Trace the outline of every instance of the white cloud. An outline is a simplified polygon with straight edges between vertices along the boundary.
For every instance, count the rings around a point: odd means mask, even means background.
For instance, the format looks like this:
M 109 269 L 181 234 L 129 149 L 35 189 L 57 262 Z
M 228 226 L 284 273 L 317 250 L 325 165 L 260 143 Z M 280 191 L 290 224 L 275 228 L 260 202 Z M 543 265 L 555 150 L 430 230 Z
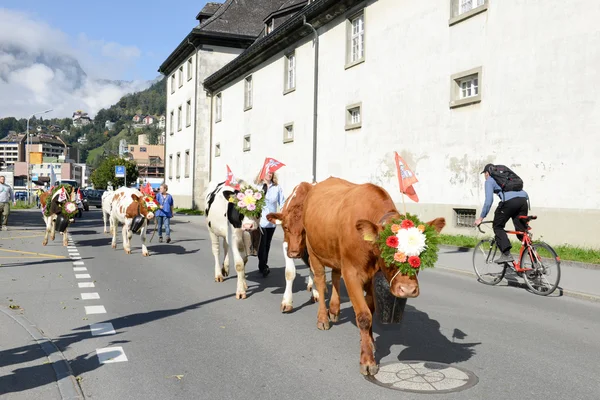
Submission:
M 0 9 L 0 118 L 8 116 L 25 117 L 36 111 L 52 108 L 55 110 L 47 117 L 71 117 L 73 110 L 82 109 L 93 115 L 100 109 L 116 103 L 123 94 L 145 89 L 150 84 L 146 81 L 136 81 L 124 84 L 99 82 L 95 79 L 120 79 L 124 71 L 133 66 L 142 54 L 137 47 L 87 38 L 86 34 L 81 34 L 76 38 L 70 39 L 66 34 L 31 15 L 22 12 L 5 9 Z

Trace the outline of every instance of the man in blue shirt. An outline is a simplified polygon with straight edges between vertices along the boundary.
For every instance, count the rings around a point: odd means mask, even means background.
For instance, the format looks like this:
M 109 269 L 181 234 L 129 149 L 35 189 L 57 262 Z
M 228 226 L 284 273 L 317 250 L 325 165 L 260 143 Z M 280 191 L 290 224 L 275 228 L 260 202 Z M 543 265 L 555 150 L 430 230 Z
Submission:
M 526 224 L 518 217 L 528 215 L 528 195 L 524 190 L 503 192 L 500 187 L 490 174 L 490 169 L 494 164 L 487 164 L 482 172 L 485 176 L 485 200 L 480 217 L 475 222 L 475 226 L 479 226 L 490 210 L 493 202 L 493 194 L 496 193 L 501 200 L 496 209 L 493 221 L 493 227 L 498 246 L 502 253 L 500 257 L 494 261 L 499 264 L 515 261 L 510 252 L 512 247 L 507 234 L 504 229 L 509 219 L 512 219 L 516 231 L 526 232 L 527 228 Z M 517 235 L 518 239 L 522 241 L 522 235 Z

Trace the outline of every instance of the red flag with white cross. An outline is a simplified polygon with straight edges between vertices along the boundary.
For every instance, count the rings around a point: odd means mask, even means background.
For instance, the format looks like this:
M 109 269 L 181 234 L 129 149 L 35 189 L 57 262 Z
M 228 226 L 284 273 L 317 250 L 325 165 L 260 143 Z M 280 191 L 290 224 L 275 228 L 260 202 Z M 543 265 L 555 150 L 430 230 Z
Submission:
M 407 195 L 410 199 L 416 202 L 419 202 L 419 199 L 413 186 L 413 184 L 419 182 L 412 170 L 408 166 L 404 160 L 395 151 L 395 162 L 397 173 L 399 185 L 400 192 Z
M 226 164 L 227 170 L 227 178 L 225 182 L 225 185 L 233 188 L 237 190 L 241 189 L 237 179 L 233 174 L 229 166 L 227 165 Z
M 263 180 L 267 173 L 268 172 L 269 172 L 273 173 L 285 165 L 279 161 L 273 158 L 265 158 L 265 160 L 259 176 L 259 180 Z

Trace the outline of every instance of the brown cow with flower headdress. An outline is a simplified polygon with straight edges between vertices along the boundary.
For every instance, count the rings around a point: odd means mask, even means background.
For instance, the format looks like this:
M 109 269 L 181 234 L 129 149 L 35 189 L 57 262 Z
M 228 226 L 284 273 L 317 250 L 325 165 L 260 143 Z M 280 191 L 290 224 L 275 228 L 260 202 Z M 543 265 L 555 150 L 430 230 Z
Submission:
M 307 247 L 316 287 L 322 300 L 318 304 L 317 328 L 323 330 L 330 329 L 330 319 L 334 322 L 338 321 L 340 312 L 339 275 L 342 276 L 355 312 L 357 325 L 360 331 L 360 372 L 364 375 L 374 375 L 379 371 L 374 356 L 372 329 L 372 316 L 375 309 L 373 279 L 380 270 L 389 284 L 389 292 L 399 298 L 413 298 L 419 295 L 417 274 L 420 267 L 419 256 L 411 255 L 425 251 L 426 242 L 415 233 L 427 230 L 428 235 L 439 233 L 445 225 L 445 218 L 437 218 L 419 227 L 411 226 L 407 235 L 398 231 L 395 236 L 405 239 L 400 243 L 382 243 L 383 233 L 391 233 L 391 221 L 398 225 L 403 218 L 386 190 L 374 184 L 355 184 L 342 179 L 331 177 L 317 184 L 309 191 L 304 202 L 303 219 Z M 328 311 L 325 305 L 325 266 L 332 268 L 332 292 Z M 395 255 L 401 248 L 407 253 Z M 433 265 L 432 257 L 429 253 L 427 260 Z M 399 246 L 394 249 L 390 245 Z
M 77 212 L 77 207 L 75 203 L 76 197 L 76 193 L 73 187 L 69 185 L 60 185 L 41 194 L 40 198 L 41 210 L 46 226 L 44 238 L 42 244 L 46 246 L 48 242 L 48 235 L 52 241 L 54 241 L 57 221 L 60 224 L 63 218 L 67 220 L 67 226 L 61 234 L 63 235 L 63 246 L 68 246 L 68 237 L 67 233 L 68 225 L 74 221 L 74 216 Z

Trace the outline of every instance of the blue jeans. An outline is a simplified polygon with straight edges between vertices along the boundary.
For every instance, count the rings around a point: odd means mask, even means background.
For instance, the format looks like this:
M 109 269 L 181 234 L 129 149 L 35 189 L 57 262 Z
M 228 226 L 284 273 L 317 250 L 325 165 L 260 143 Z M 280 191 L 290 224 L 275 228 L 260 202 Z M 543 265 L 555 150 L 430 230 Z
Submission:
M 159 238 L 162 237 L 162 233 L 163 223 L 165 227 L 165 232 L 167 237 L 170 237 L 170 218 L 163 216 L 158 216 L 157 218 L 156 216 L 158 223 L 158 232 Z

